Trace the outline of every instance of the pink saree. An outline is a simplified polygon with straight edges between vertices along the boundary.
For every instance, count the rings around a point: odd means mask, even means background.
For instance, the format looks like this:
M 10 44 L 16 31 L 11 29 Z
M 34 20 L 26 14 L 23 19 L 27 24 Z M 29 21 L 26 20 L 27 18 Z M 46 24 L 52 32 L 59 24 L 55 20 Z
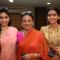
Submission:
M 15 51 L 16 47 L 17 35 L 18 30 L 16 28 L 12 27 L 8 27 L 8 28 L 4 34 L 3 33 L 0 39 L 1 41 L 1 47 L 0 60 L 16 60 L 16 53 L 15 55 L 16 52 Z

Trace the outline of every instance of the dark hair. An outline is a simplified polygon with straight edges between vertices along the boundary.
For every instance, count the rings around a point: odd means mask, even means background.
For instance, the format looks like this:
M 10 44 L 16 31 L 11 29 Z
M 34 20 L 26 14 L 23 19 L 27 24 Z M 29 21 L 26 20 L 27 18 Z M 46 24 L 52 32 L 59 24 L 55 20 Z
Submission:
M 3 13 L 5 13 L 10 17 L 9 9 L 5 7 L 0 7 L 0 14 Z M 11 24 L 11 19 L 8 24 L 9 27 Z
M 21 14 L 21 20 L 22 22 L 22 18 L 27 15 L 32 17 L 32 21 L 33 20 L 33 16 L 32 13 L 23 13 L 25 14 Z
M 48 9 L 48 13 L 51 9 L 52 10 L 56 11 L 59 16 L 59 10 L 55 7 L 51 7 Z

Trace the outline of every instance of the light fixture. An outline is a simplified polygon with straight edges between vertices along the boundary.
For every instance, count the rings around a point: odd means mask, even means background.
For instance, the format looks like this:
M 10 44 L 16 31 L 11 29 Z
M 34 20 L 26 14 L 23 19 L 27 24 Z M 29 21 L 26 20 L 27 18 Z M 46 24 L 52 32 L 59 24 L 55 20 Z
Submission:
M 45 4 L 49 5 L 52 3 L 49 2 Z
M 13 2 L 13 0 L 9 0 L 9 2 Z

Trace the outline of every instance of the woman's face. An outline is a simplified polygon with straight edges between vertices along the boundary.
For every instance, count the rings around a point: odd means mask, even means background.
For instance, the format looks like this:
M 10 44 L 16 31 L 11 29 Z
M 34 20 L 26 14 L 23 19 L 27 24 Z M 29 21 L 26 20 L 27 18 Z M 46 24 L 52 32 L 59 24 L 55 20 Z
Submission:
M 27 30 L 31 29 L 33 25 L 33 21 L 31 16 L 27 15 L 25 16 L 23 16 L 22 19 L 22 23 L 21 24 L 23 28 Z
M 9 20 L 10 20 L 8 14 L 4 12 L 3 12 L 1 13 L 0 14 L 0 22 L 1 26 L 8 26 Z
M 50 10 L 48 13 L 48 17 L 47 18 L 49 23 L 52 24 L 57 23 L 58 17 L 58 15 L 56 11 L 54 10 Z

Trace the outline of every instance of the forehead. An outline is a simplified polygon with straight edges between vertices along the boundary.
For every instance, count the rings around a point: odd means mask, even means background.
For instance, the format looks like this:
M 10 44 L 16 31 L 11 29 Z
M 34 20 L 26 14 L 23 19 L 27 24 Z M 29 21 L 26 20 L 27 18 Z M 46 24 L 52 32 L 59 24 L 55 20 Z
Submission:
M 57 13 L 55 10 L 51 10 L 47 13 L 50 14 L 57 14 Z
M 6 16 L 4 15 L 8 16 L 9 15 L 5 12 L 1 12 L 0 15 L 1 16 Z

